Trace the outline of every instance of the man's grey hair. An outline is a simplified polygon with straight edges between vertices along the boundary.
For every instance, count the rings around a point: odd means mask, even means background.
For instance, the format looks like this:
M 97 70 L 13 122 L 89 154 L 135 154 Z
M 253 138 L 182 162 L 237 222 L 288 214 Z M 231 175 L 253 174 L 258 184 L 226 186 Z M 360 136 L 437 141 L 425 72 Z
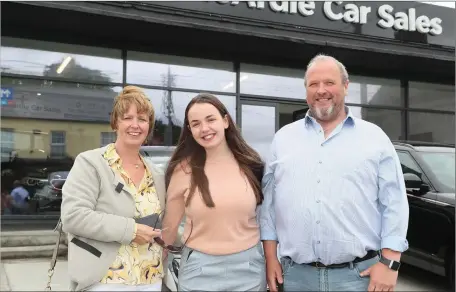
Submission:
M 307 66 L 306 71 L 304 75 L 304 83 L 306 86 L 307 79 L 306 81 L 307 72 L 312 65 L 317 62 L 322 61 L 331 61 L 335 62 L 339 69 L 340 70 L 342 83 L 345 84 L 349 79 L 348 73 L 344 65 L 334 57 L 322 54 L 318 54 L 318 55 L 311 59 Z

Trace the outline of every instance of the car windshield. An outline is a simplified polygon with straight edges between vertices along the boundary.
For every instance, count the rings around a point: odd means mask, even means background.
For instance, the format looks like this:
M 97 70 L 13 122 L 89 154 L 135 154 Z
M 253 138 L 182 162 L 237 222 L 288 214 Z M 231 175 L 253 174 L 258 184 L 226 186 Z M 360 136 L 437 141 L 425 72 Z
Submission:
M 142 148 L 141 146 L 141 151 L 144 156 L 145 159 L 150 161 L 160 168 L 164 171 L 166 171 L 166 169 L 172 154 L 175 148 L 174 146 L 143 146 Z
M 429 167 L 441 184 L 443 184 L 448 191 L 449 192 L 455 192 L 455 152 L 420 152 L 421 156 L 425 162 Z

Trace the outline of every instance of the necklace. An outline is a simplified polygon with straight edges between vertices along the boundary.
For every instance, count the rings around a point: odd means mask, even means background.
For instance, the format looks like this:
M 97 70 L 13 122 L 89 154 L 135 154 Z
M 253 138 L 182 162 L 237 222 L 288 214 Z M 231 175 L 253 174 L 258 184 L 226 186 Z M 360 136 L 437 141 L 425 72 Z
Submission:
M 136 169 L 140 169 L 139 168 L 141 164 L 142 163 L 125 163 L 128 164 L 133 165 Z

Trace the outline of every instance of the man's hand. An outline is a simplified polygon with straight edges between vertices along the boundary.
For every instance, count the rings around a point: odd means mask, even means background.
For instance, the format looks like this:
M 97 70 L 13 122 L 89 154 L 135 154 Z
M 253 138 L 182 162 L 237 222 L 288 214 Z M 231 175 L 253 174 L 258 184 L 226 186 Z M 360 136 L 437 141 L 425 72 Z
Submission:
M 136 237 L 131 241 L 141 245 L 155 242 L 152 240 L 156 237 L 160 237 L 161 235 L 161 230 L 157 229 L 153 229 L 153 228 L 146 225 L 140 224 L 138 224 L 137 227 Z
M 266 272 L 268 287 L 269 287 L 269 291 L 273 292 L 277 292 L 278 291 L 277 286 L 277 282 L 281 284 L 283 283 L 282 269 L 279 261 L 276 256 L 276 258 L 274 258 L 266 259 Z
M 368 291 L 394 291 L 397 281 L 398 275 L 397 271 L 392 270 L 382 263 L 379 262 L 359 274 L 361 277 L 370 276 L 370 282 L 368 287 Z

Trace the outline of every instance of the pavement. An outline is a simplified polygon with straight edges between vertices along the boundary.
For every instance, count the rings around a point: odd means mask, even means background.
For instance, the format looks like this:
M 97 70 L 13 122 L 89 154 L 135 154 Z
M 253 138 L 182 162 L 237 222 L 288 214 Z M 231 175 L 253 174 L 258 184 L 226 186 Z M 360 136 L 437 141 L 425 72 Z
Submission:
M 50 260 L 42 259 L 29 259 L 25 260 L 3 260 L 0 264 L 1 284 L 0 291 L 44 291 L 46 287 L 48 279 L 47 275 L 50 263 Z M 51 284 L 52 291 L 69 291 L 69 283 L 67 275 L 67 260 L 61 260 L 57 262 Z
M 47 272 L 49 268 L 49 260 L 45 259 L 30 259 L 26 260 L 5 260 L 0 263 L 0 291 L 44 291 L 47 283 Z M 397 287 L 394 291 L 445 291 L 446 289 L 444 278 L 426 272 L 412 267 L 406 267 L 400 271 Z M 53 291 L 68 291 L 69 285 L 67 274 L 67 261 L 63 259 L 57 262 L 52 280 L 51 286 Z

